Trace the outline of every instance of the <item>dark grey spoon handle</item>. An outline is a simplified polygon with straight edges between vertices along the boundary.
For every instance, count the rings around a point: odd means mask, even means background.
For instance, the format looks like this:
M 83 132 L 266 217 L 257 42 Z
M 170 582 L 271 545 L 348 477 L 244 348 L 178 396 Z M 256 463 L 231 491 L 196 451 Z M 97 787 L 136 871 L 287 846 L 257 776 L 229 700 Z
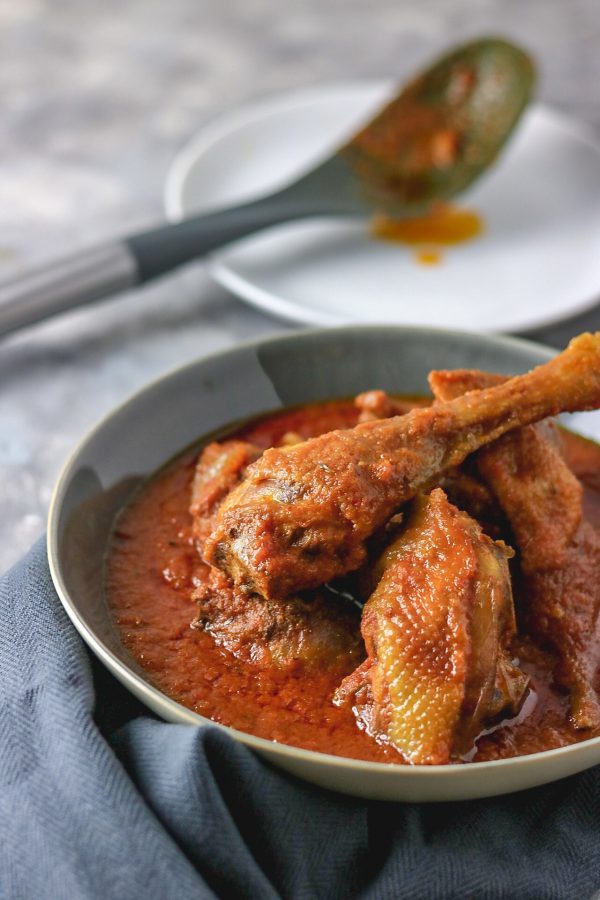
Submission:
M 0 284 L 0 336 L 75 307 L 94 302 L 150 280 L 232 241 L 256 231 L 288 220 L 321 214 L 328 211 L 311 202 L 292 204 L 281 195 L 273 196 L 234 208 L 188 219 L 180 223 L 161 226 L 152 230 L 82 251 L 33 270 L 8 282 Z
M 135 258 L 124 242 L 113 242 L 82 251 L 44 266 L 38 267 L 11 281 L 0 284 L 0 336 L 4 335 L 75 307 L 127 289 L 138 283 L 138 270 Z

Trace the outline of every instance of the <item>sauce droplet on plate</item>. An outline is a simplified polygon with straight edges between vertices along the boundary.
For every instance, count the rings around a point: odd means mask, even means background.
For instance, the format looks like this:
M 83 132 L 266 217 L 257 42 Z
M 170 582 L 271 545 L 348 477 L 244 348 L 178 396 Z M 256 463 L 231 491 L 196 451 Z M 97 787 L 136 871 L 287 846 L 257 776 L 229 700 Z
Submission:
M 418 218 L 402 219 L 395 219 L 380 213 L 374 217 L 371 224 L 371 234 L 377 238 L 414 247 L 416 260 L 423 265 L 436 265 L 443 259 L 441 248 L 465 242 L 481 235 L 485 230 L 483 221 L 480 215 L 472 210 L 458 208 L 450 204 L 439 204 L 426 214 Z
M 437 265 L 443 260 L 443 254 L 439 249 L 429 248 L 423 248 L 415 251 L 415 257 L 418 262 L 423 265 Z

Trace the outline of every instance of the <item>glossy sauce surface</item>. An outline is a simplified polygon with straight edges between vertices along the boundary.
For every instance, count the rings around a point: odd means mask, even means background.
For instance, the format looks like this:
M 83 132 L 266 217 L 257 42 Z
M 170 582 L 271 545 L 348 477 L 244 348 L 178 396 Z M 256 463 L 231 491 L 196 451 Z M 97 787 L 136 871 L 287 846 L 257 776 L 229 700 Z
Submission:
M 108 602 L 125 646 L 153 684 L 169 696 L 202 715 L 237 729 L 279 742 L 318 751 L 367 760 L 401 763 L 402 759 L 394 749 L 378 743 L 359 729 L 350 706 L 333 706 L 332 694 L 354 665 L 337 662 L 335 666 L 305 673 L 301 668 L 283 671 L 244 663 L 216 645 L 208 633 L 189 627 L 197 611 L 190 594 L 208 574 L 193 545 L 189 508 L 191 484 L 199 448 L 181 455 L 146 484 L 117 520 L 107 562 L 106 589 Z M 518 638 L 514 650 L 531 679 L 531 694 L 517 719 L 480 738 L 476 752 L 469 757 L 479 760 L 513 756 L 564 745 L 593 736 L 591 732 L 578 732 L 569 724 L 567 698 L 552 685 L 552 657 L 526 637 Z M 280 443 L 285 434 L 291 432 L 304 438 L 357 423 L 357 411 L 352 401 L 342 401 L 280 412 L 237 429 L 234 435 L 264 448 Z M 600 526 L 600 446 L 565 432 L 564 445 L 568 463 L 586 485 L 586 513 Z M 517 608 L 521 599 L 515 590 Z

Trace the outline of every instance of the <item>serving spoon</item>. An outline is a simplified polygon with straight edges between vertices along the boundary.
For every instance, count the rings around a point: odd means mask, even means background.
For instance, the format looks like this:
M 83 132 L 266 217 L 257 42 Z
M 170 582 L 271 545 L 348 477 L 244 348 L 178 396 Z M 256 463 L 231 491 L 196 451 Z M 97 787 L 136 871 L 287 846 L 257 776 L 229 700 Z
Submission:
M 252 232 L 292 220 L 322 216 L 369 217 L 375 210 L 397 218 L 411 218 L 464 190 L 493 162 L 517 123 L 532 94 L 536 75 L 530 57 L 517 47 L 501 39 L 489 38 L 471 42 L 444 56 L 410 82 L 373 119 L 328 158 L 281 190 L 248 203 L 201 215 L 101 244 L 35 269 L 0 286 L 0 336 L 63 311 L 98 300 L 149 281 Z

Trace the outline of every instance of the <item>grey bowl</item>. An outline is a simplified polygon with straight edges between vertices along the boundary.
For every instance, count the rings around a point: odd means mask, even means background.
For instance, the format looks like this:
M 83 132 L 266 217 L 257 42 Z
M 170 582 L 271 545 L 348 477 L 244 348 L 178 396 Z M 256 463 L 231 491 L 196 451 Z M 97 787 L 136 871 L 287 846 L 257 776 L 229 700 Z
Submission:
M 48 549 L 52 577 L 64 607 L 83 639 L 119 680 L 158 715 L 169 721 L 199 726 L 208 720 L 170 699 L 149 683 L 121 644 L 110 617 L 103 593 L 104 554 L 113 518 L 143 480 L 189 444 L 232 421 L 294 404 L 347 396 L 375 387 L 395 392 L 417 393 L 427 391 L 426 375 L 431 368 L 475 367 L 503 373 L 519 373 L 547 360 L 553 352 L 536 344 L 514 339 L 428 329 L 391 326 L 338 328 L 303 332 L 249 344 L 192 363 L 158 379 L 110 414 L 83 440 L 66 464 L 56 486 L 49 516 Z M 464 765 L 414 767 L 357 761 L 289 747 L 227 728 L 230 734 L 279 766 L 311 782 L 349 794 L 376 799 L 430 801 L 466 799 L 512 792 L 565 777 L 600 762 L 600 737 L 563 748 L 513 759 Z M 600 434 L 600 413 L 587 414 L 572 418 L 572 426 L 592 436 Z

